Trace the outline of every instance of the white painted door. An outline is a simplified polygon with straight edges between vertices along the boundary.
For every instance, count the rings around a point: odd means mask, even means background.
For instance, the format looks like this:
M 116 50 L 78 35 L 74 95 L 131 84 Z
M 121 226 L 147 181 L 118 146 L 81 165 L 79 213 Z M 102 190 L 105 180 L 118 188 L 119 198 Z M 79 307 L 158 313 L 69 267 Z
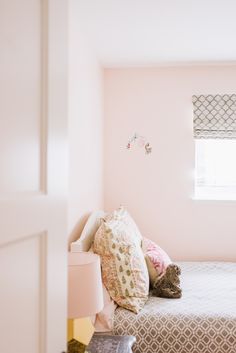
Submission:
M 0 353 L 61 353 L 66 348 L 66 204 L 67 182 L 66 141 L 67 119 L 67 0 L 0 0 Z

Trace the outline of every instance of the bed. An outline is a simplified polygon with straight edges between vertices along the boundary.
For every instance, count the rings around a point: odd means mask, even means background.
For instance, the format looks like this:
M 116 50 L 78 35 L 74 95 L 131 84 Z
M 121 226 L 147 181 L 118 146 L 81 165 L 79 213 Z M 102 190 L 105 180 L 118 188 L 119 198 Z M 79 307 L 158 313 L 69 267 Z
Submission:
M 181 283 L 183 294 L 181 299 L 167 299 L 155 297 L 150 293 L 149 299 L 138 315 L 130 311 L 119 307 L 115 310 L 113 329 L 113 333 L 119 335 L 134 335 L 137 341 L 133 349 L 134 353 L 236 353 L 236 263 L 212 262 L 183 262 L 178 263 L 182 270 Z M 91 215 L 84 228 L 78 241 L 71 244 L 71 251 L 89 251 L 95 234 L 100 224 L 100 218 L 104 216 L 104 211 L 97 211 Z
M 128 334 L 136 336 L 137 342 L 134 348 L 134 353 L 236 353 L 236 263 L 204 262 L 184 262 L 179 264 L 182 270 L 181 282 L 183 290 L 183 295 L 181 299 L 167 299 L 150 296 L 148 301 L 140 313 L 137 315 L 120 307 L 116 309 L 114 321 L 114 333 L 119 335 Z

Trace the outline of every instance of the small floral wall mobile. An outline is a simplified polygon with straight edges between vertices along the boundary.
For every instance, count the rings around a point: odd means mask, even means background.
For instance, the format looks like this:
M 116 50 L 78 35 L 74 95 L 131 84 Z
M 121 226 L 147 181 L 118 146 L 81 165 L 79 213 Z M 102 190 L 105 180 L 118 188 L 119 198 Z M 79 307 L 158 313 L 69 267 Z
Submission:
M 151 147 L 149 142 L 147 141 L 145 137 L 142 136 L 135 133 L 131 139 L 130 138 L 126 146 L 129 150 L 135 147 L 144 148 L 146 154 L 150 154 L 152 151 L 152 147 Z

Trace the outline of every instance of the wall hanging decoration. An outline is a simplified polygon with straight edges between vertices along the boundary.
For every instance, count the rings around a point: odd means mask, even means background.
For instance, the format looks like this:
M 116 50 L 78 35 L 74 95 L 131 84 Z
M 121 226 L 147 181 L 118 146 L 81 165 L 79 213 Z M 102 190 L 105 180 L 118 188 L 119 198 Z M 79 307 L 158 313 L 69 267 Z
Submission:
M 137 147 L 142 148 L 143 148 L 146 154 L 150 154 L 152 152 L 152 148 L 146 138 L 136 133 L 135 134 L 129 140 L 127 144 L 126 148 L 130 150 Z

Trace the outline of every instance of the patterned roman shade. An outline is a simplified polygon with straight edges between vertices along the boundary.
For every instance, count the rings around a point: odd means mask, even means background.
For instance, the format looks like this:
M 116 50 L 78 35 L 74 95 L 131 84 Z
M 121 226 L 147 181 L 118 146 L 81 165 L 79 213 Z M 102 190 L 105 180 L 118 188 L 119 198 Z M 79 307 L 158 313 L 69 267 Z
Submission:
M 193 128 L 194 126 L 194 137 L 208 139 L 212 138 L 229 139 L 236 139 L 236 94 L 226 94 L 222 95 L 194 95 L 192 99 L 194 111 Z

